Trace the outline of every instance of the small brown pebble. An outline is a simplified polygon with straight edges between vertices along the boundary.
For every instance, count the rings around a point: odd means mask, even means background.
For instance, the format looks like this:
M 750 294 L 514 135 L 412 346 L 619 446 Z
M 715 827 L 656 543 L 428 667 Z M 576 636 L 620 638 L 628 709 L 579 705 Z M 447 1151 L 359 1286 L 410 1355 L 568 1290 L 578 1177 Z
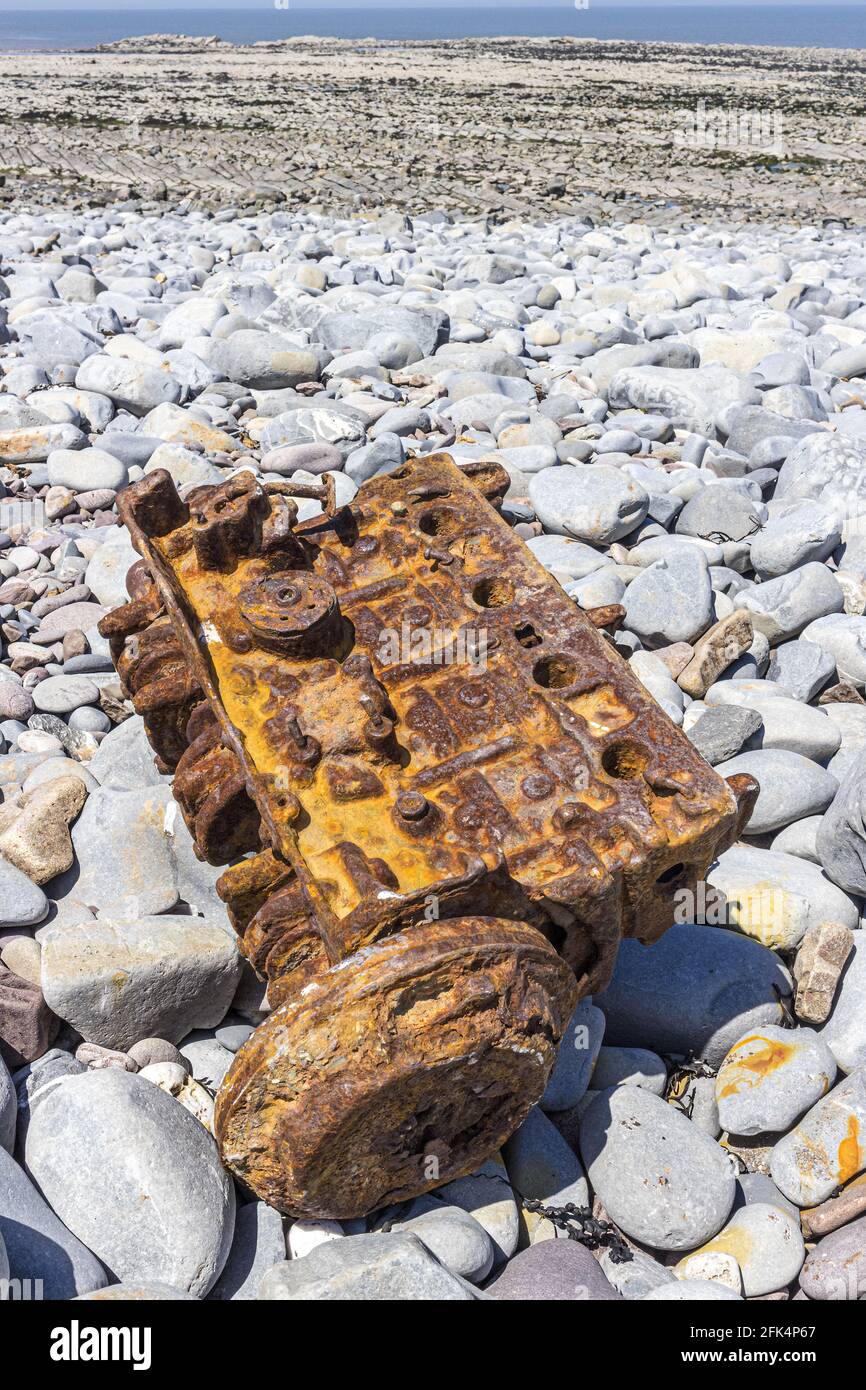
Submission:
M 60 1021 L 47 1005 L 39 987 L 0 966 L 0 1057 L 12 1071 L 41 1057 L 51 1046 L 60 1028 Z
M 677 677 L 677 683 L 684 692 L 694 698 L 702 698 L 710 687 L 730 665 L 748 650 L 754 638 L 751 615 L 741 610 L 732 613 L 709 629 L 696 643 L 693 658 Z
M 840 1228 L 866 1212 L 866 1173 L 859 1175 L 852 1180 L 835 1196 L 815 1207 L 804 1209 L 801 1215 L 801 1223 L 804 1235 L 808 1239 L 821 1237 Z
M 853 684 L 843 681 L 823 691 L 819 697 L 817 703 L 823 705 L 834 703 L 843 703 L 866 704 L 866 701 Z
M 139 1064 L 129 1055 L 122 1051 L 106 1048 L 91 1042 L 82 1042 L 75 1052 L 76 1059 L 92 1069 L 100 1069 L 112 1067 L 135 1073 L 139 1070 Z
M 88 643 L 82 630 L 74 629 L 64 634 L 62 645 L 64 662 L 74 656 L 86 654 L 88 650 Z
M 795 1012 L 799 1020 L 808 1023 L 820 1024 L 826 1022 L 831 1012 L 835 993 L 842 971 L 854 944 L 853 931 L 839 923 L 824 923 L 807 933 L 797 954 L 793 972 L 797 985 L 795 1000 Z
M 656 650 L 652 653 L 666 668 L 672 680 L 676 681 L 678 677 L 690 662 L 695 654 L 695 650 L 688 642 L 677 642 Z

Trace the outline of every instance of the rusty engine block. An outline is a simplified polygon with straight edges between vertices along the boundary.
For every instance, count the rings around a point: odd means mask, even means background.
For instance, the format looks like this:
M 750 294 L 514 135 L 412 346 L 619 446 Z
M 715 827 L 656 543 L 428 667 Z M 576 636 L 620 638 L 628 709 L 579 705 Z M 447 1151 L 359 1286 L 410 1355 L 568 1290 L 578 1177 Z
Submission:
M 262 1199 L 297 1216 L 349 1218 L 471 1172 L 509 1136 L 544 1089 L 564 1027 L 578 998 L 605 985 L 623 933 L 653 942 L 671 922 L 673 893 L 703 877 L 711 860 L 736 837 L 758 789 L 748 777 L 725 784 L 663 713 L 596 627 L 622 610 L 584 615 L 497 513 L 509 479 L 493 462 L 457 467 L 447 455 L 419 457 L 363 485 L 351 505 L 333 509 L 333 484 L 261 483 L 248 471 L 180 498 L 169 473 L 157 470 L 121 494 L 120 512 L 143 559 L 129 573 L 130 602 L 102 620 L 118 668 L 204 860 L 227 867 L 218 884 L 245 956 L 266 980 L 272 1012 L 237 1055 L 217 1098 L 215 1128 L 225 1163 Z M 322 496 L 323 514 L 297 525 L 297 495 Z

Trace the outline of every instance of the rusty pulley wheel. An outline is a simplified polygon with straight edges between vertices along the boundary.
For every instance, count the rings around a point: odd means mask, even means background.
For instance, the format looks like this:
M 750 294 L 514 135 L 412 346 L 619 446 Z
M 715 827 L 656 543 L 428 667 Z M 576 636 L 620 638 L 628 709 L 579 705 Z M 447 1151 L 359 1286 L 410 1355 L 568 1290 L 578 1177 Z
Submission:
M 418 925 L 347 958 L 279 1007 L 240 1049 L 219 1093 L 214 1126 L 227 1166 L 264 1201 L 297 1217 L 347 1219 L 436 1187 L 475 1168 L 506 1140 L 543 1092 L 559 1038 L 577 999 L 574 975 L 539 932 L 516 923 L 489 918 L 461 918 Z

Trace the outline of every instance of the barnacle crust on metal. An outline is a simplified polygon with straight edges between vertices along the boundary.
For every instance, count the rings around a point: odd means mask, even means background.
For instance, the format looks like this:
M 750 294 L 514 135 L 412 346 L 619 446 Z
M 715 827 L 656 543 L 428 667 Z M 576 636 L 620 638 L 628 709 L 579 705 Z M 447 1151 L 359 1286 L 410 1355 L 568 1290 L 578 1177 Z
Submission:
M 575 1000 L 604 986 L 623 934 L 653 942 L 672 921 L 674 893 L 694 885 L 742 826 L 758 790 L 748 777 L 722 781 L 657 706 L 599 630 L 622 619 L 619 609 L 583 614 L 497 513 L 509 479 L 495 462 L 459 467 L 445 454 L 415 458 L 362 486 L 351 505 L 335 509 L 332 483 L 263 485 L 248 471 L 180 498 L 168 473 L 156 470 L 121 495 L 120 510 L 142 559 L 129 574 L 130 602 L 102 621 L 117 665 L 204 860 L 227 867 L 218 884 L 245 955 L 267 981 L 272 1012 L 237 1055 L 217 1098 L 215 1128 L 226 1164 L 261 1198 L 296 1215 L 350 1218 L 470 1172 L 510 1134 L 542 1093 Z M 297 524 L 298 495 L 321 497 L 323 514 Z

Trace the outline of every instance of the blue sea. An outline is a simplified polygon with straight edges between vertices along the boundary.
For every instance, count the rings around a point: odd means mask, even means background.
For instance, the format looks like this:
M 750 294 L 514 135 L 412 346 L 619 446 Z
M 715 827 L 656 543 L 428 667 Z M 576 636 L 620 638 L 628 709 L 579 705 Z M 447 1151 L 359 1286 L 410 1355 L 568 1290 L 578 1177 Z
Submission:
M 238 44 L 307 34 L 342 38 L 439 39 L 497 36 L 579 36 L 608 40 L 634 40 L 695 43 L 866 48 L 866 5 L 729 4 L 713 6 L 671 5 L 607 6 L 590 0 L 586 10 L 572 5 L 415 7 L 406 6 L 345 9 L 308 6 L 289 0 L 289 8 L 128 9 L 119 13 L 103 10 L 0 10 L 0 51 L 81 48 L 130 36 L 163 33 L 214 35 Z

